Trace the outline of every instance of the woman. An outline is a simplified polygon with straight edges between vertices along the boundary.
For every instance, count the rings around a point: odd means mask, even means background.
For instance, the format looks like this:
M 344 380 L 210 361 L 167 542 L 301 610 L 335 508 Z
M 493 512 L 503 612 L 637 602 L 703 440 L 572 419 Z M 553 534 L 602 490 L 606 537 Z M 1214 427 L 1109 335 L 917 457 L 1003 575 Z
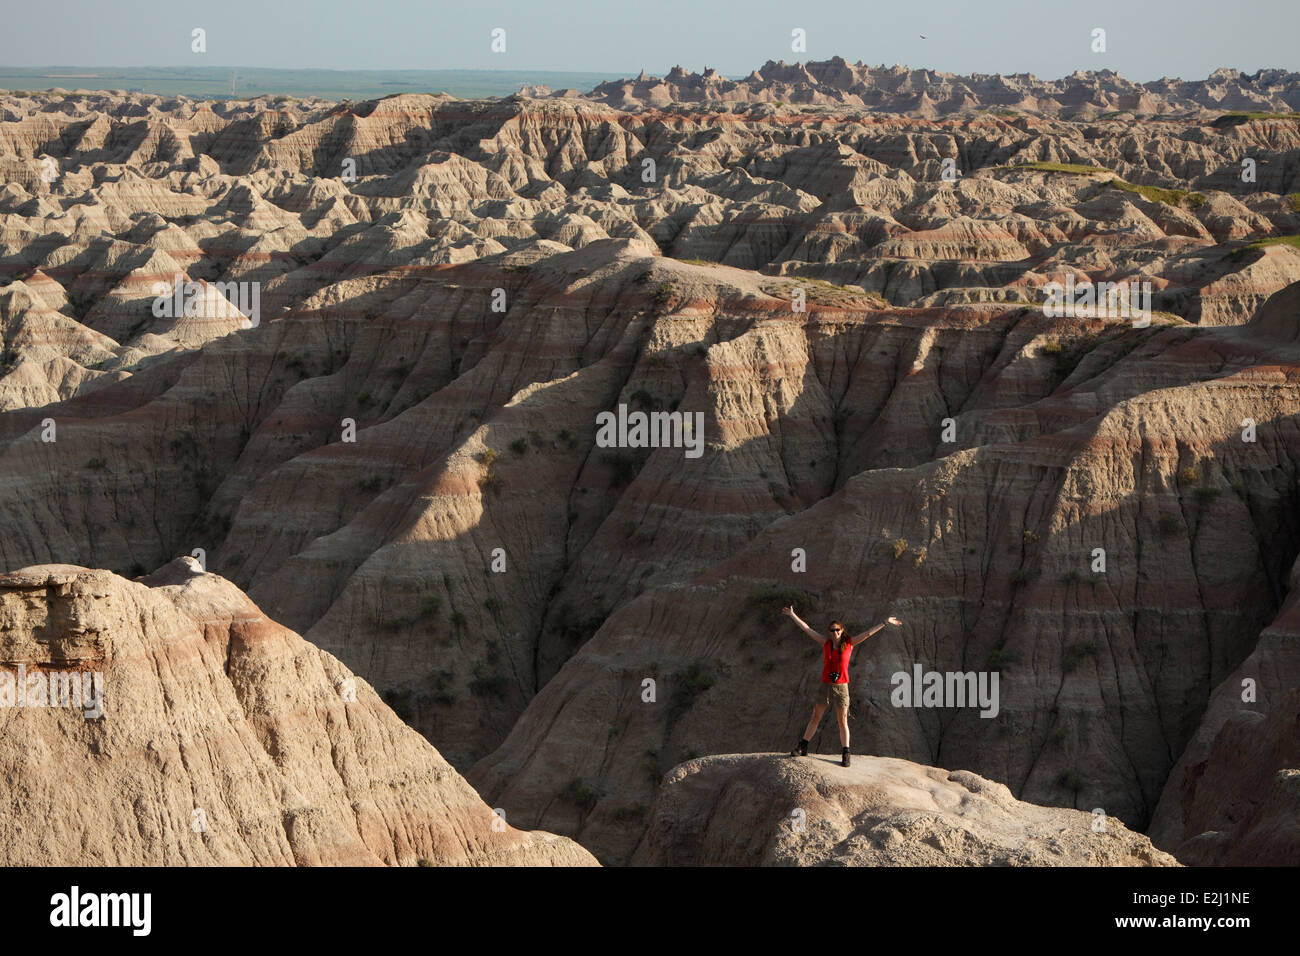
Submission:
M 833 703 L 836 707 L 842 751 L 842 766 L 850 766 L 850 737 L 848 725 L 849 698 L 848 687 L 848 669 L 853 647 L 880 631 L 886 624 L 879 624 L 851 638 L 845 636 L 843 625 L 838 621 L 831 621 L 829 639 L 810 628 L 795 612 L 791 605 L 781 609 L 807 635 L 822 645 L 823 665 L 821 680 L 815 700 L 812 716 L 800 741 L 790 756 L 806 756 L 809 742 L 815 733 L 826 707 Z M 891 615 L 886 622 L 893 626 L 901 626 L 901 620 Z

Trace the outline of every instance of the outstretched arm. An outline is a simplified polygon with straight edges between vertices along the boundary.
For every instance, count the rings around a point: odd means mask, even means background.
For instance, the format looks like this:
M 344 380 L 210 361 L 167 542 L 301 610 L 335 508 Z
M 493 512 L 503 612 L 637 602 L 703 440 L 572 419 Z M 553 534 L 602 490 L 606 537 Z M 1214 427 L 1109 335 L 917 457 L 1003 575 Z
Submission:
M 881 623 L 851 638 L 850 643 L 855 646 L 859 643 L 873 636 L 885 627 L 885 623 Z M 896 617 L 890 616 L 886 621 L 889 625 L 896 626 L 901 626 L 901 621 Z
M 782 613 L 788 617 L 806 634 L 811 638 L 820 644 L 824 644 L 827 639 L 807 625 L 795 612 L 792 606 L 787 606 L 782 609 Z

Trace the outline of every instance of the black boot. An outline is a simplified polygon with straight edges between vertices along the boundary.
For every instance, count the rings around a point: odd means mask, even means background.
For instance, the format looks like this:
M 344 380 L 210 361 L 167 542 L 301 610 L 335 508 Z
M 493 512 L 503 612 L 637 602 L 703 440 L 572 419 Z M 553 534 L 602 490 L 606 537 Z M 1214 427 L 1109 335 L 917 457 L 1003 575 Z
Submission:
M 847 746 L 842 749 L 842 766 L 847 767 L 851 766 L 851 759 L 850 750 Z
M 801 738 L 796 748 L 790 752 L 790 756 L 797 756 L 806 757 L 809 741 Z

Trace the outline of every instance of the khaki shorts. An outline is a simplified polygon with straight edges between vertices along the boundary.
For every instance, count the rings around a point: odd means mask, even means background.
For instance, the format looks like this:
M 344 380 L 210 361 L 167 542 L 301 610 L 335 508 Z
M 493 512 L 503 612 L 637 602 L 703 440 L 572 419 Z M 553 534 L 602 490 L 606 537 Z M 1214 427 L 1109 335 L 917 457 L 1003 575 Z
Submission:
M 848 713 L 850 701 L 847 683 L 819 683 L 815 696 L 814 704 L 841 708 Z

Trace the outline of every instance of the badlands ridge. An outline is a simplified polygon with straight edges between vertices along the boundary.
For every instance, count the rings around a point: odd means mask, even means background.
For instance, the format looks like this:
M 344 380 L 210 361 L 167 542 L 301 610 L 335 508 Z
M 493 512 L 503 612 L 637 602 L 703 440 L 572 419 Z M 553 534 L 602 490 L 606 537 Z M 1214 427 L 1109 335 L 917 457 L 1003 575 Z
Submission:
M 1055 81 L 876 70 L 834 62 L 765 68 L 743 83 L 685 74 L 481 102 L 410 93 L 358 104 L 307 100 L 208 102 L 117 92 L 0 94 L 0 557 L 4 666 L 115 652 L 107 692 L 131 696 L 102 729 L 69 714 L 0 711 L 9 741 L 22 720 L 47 759 L 7 752 L 7 779 L 29 781 L 4 829 L 62 820 L 22 862 L 582 862 L 606 862 L 724 862 L 738 826 L 690 809 L 729 787 L 761 792 L 743 859 L 770 862 L 1012 862 L 1016 831 L 1076 862 L 1300 863 L 1296 747 L 1300 566 L 1300 132 L 1297 76 L 1278 71 L 1136 86 L 1102 73 Z M 791 775 L 761 756 L 797 740 L 817 676 L 813 650 L 776 612 L 790 600 L 810 622 L 905 619 L 854 656 L 854 731 L 853 791 L 824 800 L 820 849 L 791 850 L 767 825 L 788 816 Z M 891 673 L 998 670 L 998 714 L 890 707 Z M 618 408 L 704 414 L 704 450 L 598 448 L 596 416 Z M 1046 287 L 1067 279 L 1148 287 L 1151 323 L 1104 315 L 1045 316 Z M 78 768 L 97 783 L 80 830 L 54 767 Z M 220 824 L 198 841 L 185 823 L 200 800 Z M 1115 821 L 1105 850 L 1087 842 L 1094 807 Z M 191 308 L 159 309 L 159 290 L 181 282 Z M 172 559 L 198 551 L 209 573 L 181 574 Z M 534 834 L 491 830 L 493 807 Z M 355 673 L 358 701 L 341 703 L 333 684 Z

